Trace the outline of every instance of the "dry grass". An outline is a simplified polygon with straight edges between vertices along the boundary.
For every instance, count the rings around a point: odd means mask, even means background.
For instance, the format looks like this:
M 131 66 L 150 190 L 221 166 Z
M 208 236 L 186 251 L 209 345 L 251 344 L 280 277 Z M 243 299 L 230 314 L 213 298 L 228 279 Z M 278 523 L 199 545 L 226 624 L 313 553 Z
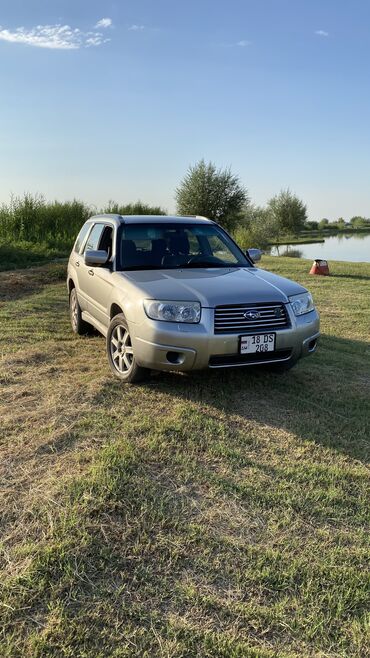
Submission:
M 105 360 L 103 339 L 95 335 L 77 340 L 69 329 L 62 265 L 0 275 L 0 338 L 2 349 L 0 419 L 2 600 L 1 656 L 67 656 L 147 656 L 241 658 L 366 656 L 368 644 L 366 612 L 369 601 L 366 568 L 368 557 L 368 459 L 370 404 L 370 367 L 368 290 L 370 266 L 336 264 L 332 279 L 308 278 L 308 262 L 266 258 L 270 268 L 309 284 L 321 309 L 324 333 L 320 352 L 283 377 L 252 371 L 208 372 L 189 376 L 159 375 L 142 387 L 123 387 L 111 379 Z

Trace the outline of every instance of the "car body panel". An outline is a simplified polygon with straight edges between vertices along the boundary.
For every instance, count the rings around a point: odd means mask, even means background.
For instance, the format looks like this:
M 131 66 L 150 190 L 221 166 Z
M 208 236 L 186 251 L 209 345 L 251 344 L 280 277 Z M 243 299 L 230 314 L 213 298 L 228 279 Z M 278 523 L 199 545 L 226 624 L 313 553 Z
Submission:
M 130 280 L 147 298 L 156 299 L 189 301 L 200 300 L 202 307 L 213 308 L 218 305 L 261 302 L 288 302 L 288 296 L 306 291 L 303 287 L 289 280 L 258 268 L 210 268 L 206 269 L 192 268 L 188 269 L 123 272 L 117 274 L 125 281 L 121 284 L 124 288 Z
M 93 267 L 85 265 L 83 253 L 87 238 L 77 251 L 73 250 L 68 265 L 67 285 L 76 287 L 83 318 L 106 336 L 112 316 L 121 310 L 129 325 L 136 362 L 143 367 L 162 370 L 188 370 L 216 367 L 255 365 L 260 361 L 247 362 L 239 356 L 239 336 L 256 332 L 248 329 L 232 333 L 215 333 L 214 322 L 216 307 L 226 305 L 243 305 L 277 303 L 284 305 L 289 321 L 287 327 L 276 328 L 276 348 L 270 359 L 273 363 L 299 358 L 315 352 L 319 333 L 319 316 L 316 309 L 296 318 L 289 302 L 289 297 L 307 291 L 301 285 L 255 266 L 251 263 L 250 267 L 180 267 L 176 269 L 160 269 L 124 271 L 116 271 L 116 238 L 121 223 L 179 222 L 215 224 L 211 220 L 198 218 L 142 216 L 123 217 L 114 215 L 90 218 L 91 228 L 96 223 L 103 223 L 114 227 L 112 255 L 107 267 Z M 198 324 L 155 321 L 146 316 L 143 303 L 146 298 L 168 301 L 199 301 L 201 305 L 201 318 Z M 268 354 L 260 363 L 270 363 Z

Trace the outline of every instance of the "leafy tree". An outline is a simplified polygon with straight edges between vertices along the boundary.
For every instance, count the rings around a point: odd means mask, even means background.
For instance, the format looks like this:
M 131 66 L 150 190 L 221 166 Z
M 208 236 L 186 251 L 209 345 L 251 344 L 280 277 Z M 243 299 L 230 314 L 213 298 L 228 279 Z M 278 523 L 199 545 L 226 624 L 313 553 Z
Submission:
M 227 229 L 231 229 L 238 223 L 243 208 L 248 202 L 248 196 L 247 191 L 240 181 L 239 177 L 233 174 L 230 169 L 217 169 L 212 162 L 207 163 L 203 160 L 190 167 L 175 193 L 178 214 L 187 215 L 202 215 L 218 221 Z
M 366 220 L 364 217 L 358 216 L 353 216 L 350 221 L 351 225 L 355 228 L 360 228 L 366 226 Z
M 318 222 L 313 220 L 309 221 L 306 221 L 305 225 L 305 229 L 306 228 L 310 230 L 318 230 Z
M 267 206 L 268 211 L 271 213 L 272 219 L 276 226 L 277 232 L 280 234 L 298 234 L 304 227 L 307 220 L 307 209 L 305 204 L 295 195 L 288 190 L 283 190 L 277 195 L 270 199 Z
M 321 230 L 327 228 L 328 228 L 329 222 L 330 221 L 326 218 L 324 218 L 320 220 L 318 226 L 320 231 Z
M 345 228 L 346 224 L 345 220 L 342 218 L 338 218 L 337 223 L 337 227 L 339 230 L 343 230 Z

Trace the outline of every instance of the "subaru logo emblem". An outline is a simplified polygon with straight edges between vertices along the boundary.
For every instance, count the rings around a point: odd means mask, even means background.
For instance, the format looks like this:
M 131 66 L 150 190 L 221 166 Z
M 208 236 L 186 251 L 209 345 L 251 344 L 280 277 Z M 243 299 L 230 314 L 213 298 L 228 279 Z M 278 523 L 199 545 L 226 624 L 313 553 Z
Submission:
M 259 312 L 254 310 L 251 310 L 244 313 L 244 318 L 248 320 L 256 320 L 261 317 Z

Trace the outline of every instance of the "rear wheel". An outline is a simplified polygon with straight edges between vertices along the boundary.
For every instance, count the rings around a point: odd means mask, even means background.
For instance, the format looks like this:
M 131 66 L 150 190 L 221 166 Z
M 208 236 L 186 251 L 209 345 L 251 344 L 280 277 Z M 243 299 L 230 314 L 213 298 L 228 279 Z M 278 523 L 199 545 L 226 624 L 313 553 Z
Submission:
M 69 304 L 70 310 L 70 317 L 72 329 L 76 334 L 83 335 L 89 333 L 92 329 L 91 325 L 86 322 L 82 319 L 82 315 L 80 306 L 78 301 L 77 292 L 74 286 L 70 292 Z
M 149 376 L 150 370 L 137 365 L 132 344 L 129 328 L 126 320 L 123 314 L 119 314 L 112 319 L 110 324 L 107 336 L 107 354 L 110 367 L 115 376 L 119 378 L 122 382 L 133 383 L 142 381 Z

